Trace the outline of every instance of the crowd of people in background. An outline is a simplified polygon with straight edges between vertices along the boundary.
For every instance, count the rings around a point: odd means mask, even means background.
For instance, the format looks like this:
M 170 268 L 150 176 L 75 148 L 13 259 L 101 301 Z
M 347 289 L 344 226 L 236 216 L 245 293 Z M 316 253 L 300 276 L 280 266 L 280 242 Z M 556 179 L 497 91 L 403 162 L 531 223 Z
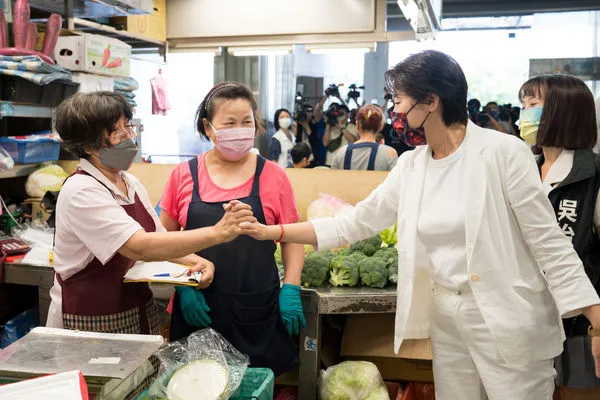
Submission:
M 278 163 L 281 167 L 310 168 L 321 167 L 321 168 L 388 171 L 392 169 L 396 160 L 401 154 L 415 148 L 406 144 L 399 133 L 404 129 L 400 120 L 394 112 L 391 96 L 385 91 L 385 102 L 383 106 L 369 104 L 350 110 L 339 94 L 323 96 L 314 109 L 311 104 L 302 104 L 301 109 L 293 114 L 288 110 L 283 108 L 276 111 L 272 122 L 274 134 L 269 135 L 268 144 L 269 159 Z M 473 123 L 481 127 L 495 130 L 521 138 L 519 123 L 521 107 L 490 101 L 483 106 L 479 99 L 474 98 L 468 101 L 468 116 Z M 354 160 L 364 159 L 364 161 L 345 162 L 347 154 L 354 154 Z M 368 163 L 371 151 L 375 158 L 374 165 Z M 324 111 L 324 104 L 332 97 L 330 105 Z M 371 109 L 370 119 L 363 119 Z M 372 113 L 374 109 L 378 110 L 377 114 Z

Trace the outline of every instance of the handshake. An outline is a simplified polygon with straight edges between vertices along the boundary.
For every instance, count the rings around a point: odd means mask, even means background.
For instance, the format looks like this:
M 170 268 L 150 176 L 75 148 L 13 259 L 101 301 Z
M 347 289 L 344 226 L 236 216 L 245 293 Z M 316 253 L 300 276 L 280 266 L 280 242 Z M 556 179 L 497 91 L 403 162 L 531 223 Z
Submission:
M 237 200 L 233 200 L 223 205 L 225 213 L 221 219 L 214 227 L 216 231 L 219 242 L 224 243 L 229 242 L 244 234 L 249 234 L 255 231 L 258 226 L 262 226 L 256 218 L 250 205 L 241 202 Z

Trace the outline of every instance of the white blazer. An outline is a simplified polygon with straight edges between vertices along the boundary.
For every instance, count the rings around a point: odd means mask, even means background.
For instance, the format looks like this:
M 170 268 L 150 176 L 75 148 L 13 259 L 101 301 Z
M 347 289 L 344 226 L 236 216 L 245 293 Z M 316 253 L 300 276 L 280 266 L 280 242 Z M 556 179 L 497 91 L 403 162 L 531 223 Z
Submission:
M 550 203 L 544 191 L 534 157 L 527 145 L 515 137 L 479 127 L 469 121 L 465 139 L 467 182 L 466 229 L 467 267 L 470 287 L 498 349 L 509 365 L 522 366 L 532 361 L 550 359 L 561 353 L 564 339 L 561 317 L 570 317 L 581 313 L 581 309 L 600 302 L 569 239 L 560 230 Z M 350 212 L 331 218 L 313 221 L 320 251 L 367 238 L 398 222 L 398 254 L 399 262 L 395 335 L 395 352 L 399 351 L 403 338 L 429 338 L 429 307 L 431 288 L 428 257 L 417 233 L 419 213 L 428 211 L 420 208 L 427 160 L 432 155 L 429 146 L 419 146 L 413 151 L 405 152 L 384 182 Z

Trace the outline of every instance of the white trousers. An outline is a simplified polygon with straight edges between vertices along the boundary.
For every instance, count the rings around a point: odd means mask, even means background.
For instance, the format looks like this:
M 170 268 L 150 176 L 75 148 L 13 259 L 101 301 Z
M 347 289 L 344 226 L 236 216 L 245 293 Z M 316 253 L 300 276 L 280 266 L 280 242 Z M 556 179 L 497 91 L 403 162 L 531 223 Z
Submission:
M 431 321 L 431 332 L 436 400 L 551 400 L 554 392 L 554 380 L 556 373 L 553 367 L 553 360 L 535 361 L 524 367 L 516 368 L 508 366 L 499 352 L 471 292 L 452 291 L 436 284 L 433 294 Z

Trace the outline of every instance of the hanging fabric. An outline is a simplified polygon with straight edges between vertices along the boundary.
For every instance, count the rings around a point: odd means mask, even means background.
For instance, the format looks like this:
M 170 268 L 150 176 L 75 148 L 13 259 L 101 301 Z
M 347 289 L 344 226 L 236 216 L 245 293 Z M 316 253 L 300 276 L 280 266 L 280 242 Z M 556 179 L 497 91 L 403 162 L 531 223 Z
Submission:
M 163 70 L 159 69 L 159 75 L 156 77 L 151 79 L 152 99 L 152 115 L 159 114 L 166 115 L 167 111 L 170 107 L 167 97 L 166 81 L 162 75 L 162 71 Z

